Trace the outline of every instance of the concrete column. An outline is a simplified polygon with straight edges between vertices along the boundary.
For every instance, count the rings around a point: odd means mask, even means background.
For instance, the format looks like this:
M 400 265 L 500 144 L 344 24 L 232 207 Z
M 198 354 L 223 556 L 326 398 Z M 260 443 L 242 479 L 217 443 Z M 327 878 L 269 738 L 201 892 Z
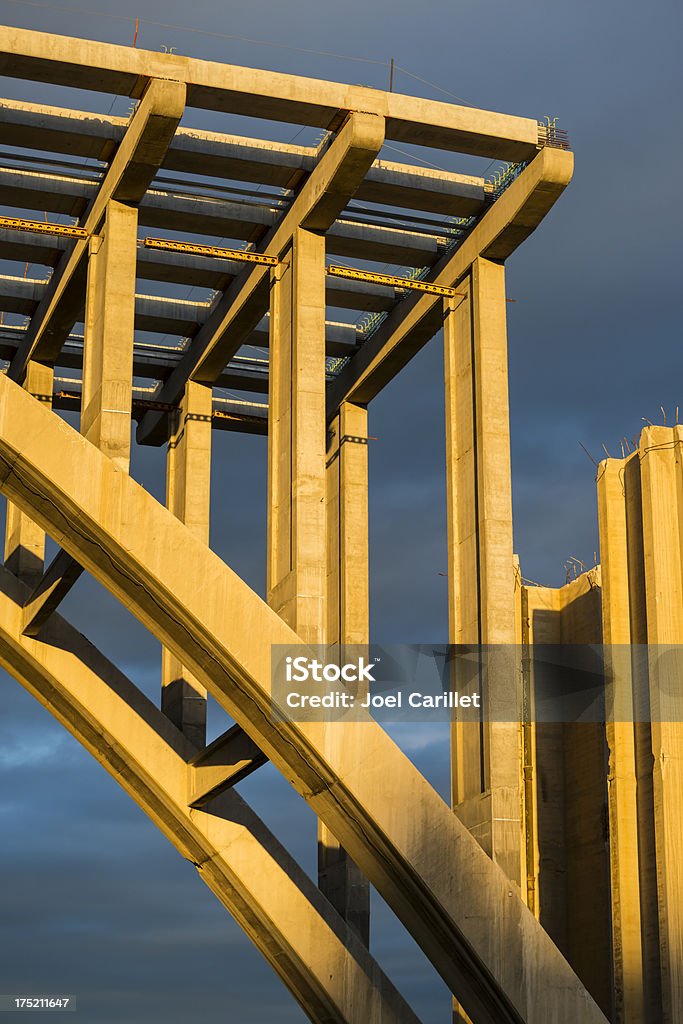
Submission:
M 649 723 L 635 724 L 633 700 L 634 666 L 631 653 L 631 644 L 647 643 L 644 616 L 644 568 L 642 550 L 639 461 L 637 457 L 626 460 L 608 460 L 601 465 L 597 480 L 602 582 L 602 606 L 603 638 L 608 679 L 608 693 L 618 710 L 614 718 L 605 725 L 609 755 L 608 793 L 614 989 L 614 1015 L 616 1024 L 646 1024 L 643 931 L 648 918 L 641 915 L 641 895 L 646 895 L 647 881 L 641 877 L 639 807 L 641 812 L 651 783 L 646 774 L 639 780 L 637 752 L 642 743 L 644 730 L 650 731 Z
M 367 438 L 366 412 L 350 405 L 337 418 L 338 435 L 329 452 L 330 465 L 326 471 L 325 386 L 325 304 L 324 237 L 298 228 L 291 249 L 273 275 L 270 328 L 268 568 L 268 602 L 306 643 L 368 643 L 367 582 L 367 451 L 346 451 L 346 443 L 339 448 L 339 437 L 352 432 Z M 369 886 L 328 827 L 319 822 L 319 886 L 338 911 L 367 943 L 369 928 Z M 325 730 L 323 745 L 327 748 L 341 742 L 340 730 L 331 722 Z M 328 582 L 332 589 L 328 602 Z
M 5 563 L 10 570 L 29 586 L 35 587 L 42 577 L 44 567 L 45 549 L 45 532 L 12 502 L 8 501 L 6 514 Z M 39 401 L 51 407 L 52 403 L 54 371 L 52 367 L 46 366 L 32 360 L 28 364 L 23 387 Z
M 130 453 L 137 228 L 138 210 L 115 201 L 109 201 L 101 235 L 92 237 L 90 243 L 85 323 L 81 433 L 128 472 Z
M 683 483 L 683 427 L 673 429 L 649 427 L 642 432 L 640 447 L 645 584 L 650 668 L 650 694 L 654 827 L 659 920 L 659 943 L 661 974 L 662 1024 L 676 1024 L 683 1019 L 683 855 L 681 847 L 681 820 L 683 813 L 683 729 L 680 688 L 683 671 Z
M 343 403 L 331 426 L 328 438 L 326 479 L 327 485 L 327 638 L 328 643 L 366 645 L 369 641 L 368 491 L 367 409 L 348 403 Z M 321 820 L 318 833 L 318 866 L 319 886 L 336 909 L 368 946 L 369 942 L 370 912 L 370 884 L 327 826 Z M 341 741 L 344 727 L 342 723 L 328 723 L 325 740 L 327 750 Z
M 503 667 L 483 690 L 484 719 L 490 712 L 492 699 L 517 707 L 518 674 L 511 657 L 516 639 L 512 527 L 506 320 L 504 267 L 477 257 L 469 276 L 458 285 L 459 296 L 447 302 L 444 328 L 445 356 L 450 642 L 457 644 L 511 645 Z M 512 880 L 521 884 L 523 853 L 521 818 L 521 734 L 518 722 L 483 722 L 479 724 L 454 722 L 452 733 L 453 808 L 475 837 Z
M 324 643 L 326 627 L 325 594 L 326 590 L 325 459 L 325 301 L 324 236 L 297 228 L 292 246 L 273 273 L 270 324 L 268 555 L 267 587 L 269 604 L 307 643 Z
M 186 385 L 184 396 L 176 417 L 175 426 L 168 444 L 166 502 L 169 508 L 203 544 L 209 545 L 210 505 L 211 440 L 212 387 L 190 381 Z M 206 740 L 206 690 L 169 649 L 162 648 L 162 710 L 196 747 L 204 747 Z

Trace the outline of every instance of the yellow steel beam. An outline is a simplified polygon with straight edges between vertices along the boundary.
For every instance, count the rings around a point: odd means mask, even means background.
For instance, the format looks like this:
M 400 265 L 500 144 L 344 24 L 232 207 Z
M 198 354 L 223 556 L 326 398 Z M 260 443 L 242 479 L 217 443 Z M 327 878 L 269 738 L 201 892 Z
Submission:
M 88 238 L 88 233 L 84 228 L 62 225 L 54 223 L 13 218 L 0 216 L 0 227 L 12 230 L 58 235 L 76 238 Z
M 238 261 L 255 264 L 274 266 L 280 261 L 275 257 L 255 252 L 175 241 L 146 237 L 144 241 L 145 247 L 164 250 Z
M 333 276 L 352 279 L 404 289 L 413 290 L 446 297 L 453 297 L 458 294 L 454 288 L 443 286 L 420 280 L 410 279 L 397 276 L 386 275 L 335 265 L 331 265 L 326 268 L 327 273 Z

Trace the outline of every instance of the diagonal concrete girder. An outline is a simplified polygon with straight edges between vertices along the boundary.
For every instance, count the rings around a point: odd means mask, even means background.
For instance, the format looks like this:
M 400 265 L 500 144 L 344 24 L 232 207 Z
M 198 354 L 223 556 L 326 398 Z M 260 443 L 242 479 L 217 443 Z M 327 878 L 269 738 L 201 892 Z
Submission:
M 147 492 L 80 435 L 9 380 L 0 378 L 0 489 L 125 604 L 187 666 L 243 728 L 323 820 L 406 925 L 476 1024 L 607 1024 L 602 1013 L 504 875 L 390 738 L 372 720 L 344 724 L 333 750 L 324 746 L 324 724 L 277 723 L 272 716 L 270 651 L 273 644 L 295 645 L 299 639 L 253 591 Z
M 369 1024 L 419 1024 L 417 1018 L 369 954 L 314 885 L 245 802 L 234 791 L 223 795 L 200 810 L 189 808 L 187 798 L 194 772 L 190 763 L 197 751 L 153 704 L 80 633 L 55 614 L 36 641 L 22 635 L 23 603 L 29 591 L 8 569 L 0 568 L 0 664 L 66 727 L 129 794 L 184 857 L 194 863 L 202 879 L 250 937 L 315 1024 L 356 1024 L 361 1019 Z
M 136 205 L 145 193 L 172 139 L 185 107 L 186 86 L 178 81 L 151 80 L 110 165 L 108 171 L 81 224 L 90 235 L 100 229 L 110 200 Z M 12 361 L 9 372 L 13 380 L 22 381 L 30 360 L 53 362 L 76 321 L 84 292 L 89 239 L 78 239 L 72 249 L 65 252 L 52 276 L 47 290 L 31 321 L 24 343 Z
M 372 114 L 352 113 L 337 136 L 321 158 L 282 219 L 267 238 L 261 251 L 268 255 L 279 257 L 291 243 L 297 227 L 318 233 L 327 231 L 358 187 L 383 144 L 385 127 L 384 118 Z M 257 265 L 244 271 L 223 294 L 177 368 L 166 381 L 158 396 L 159 401 L 177 405 L 188 379 L 211 384 L 244 342 L 268 307 L 271 276 L 268 267 Z M 163 444 L 167 437 L 165 414 L 148 413 L 138 426 L 137 439 L 139 443 Z
M 545 147 L 538 154 L 487 212 L 452 255 L 443 257 L 430 272 L 428 281 L 453 288 L 469 271 L 478 256 L 495 261 L 503 261 L 532 233 L 554 204 L 571 180 L 574 161 L 572 152 Z M 332 419 L 344 401 L 367 404 L 440 329 L 444 320 L 443 301 L 434 295 L 415 293 L 395 308 L 334 382 L 328 393 L 328 419 Z

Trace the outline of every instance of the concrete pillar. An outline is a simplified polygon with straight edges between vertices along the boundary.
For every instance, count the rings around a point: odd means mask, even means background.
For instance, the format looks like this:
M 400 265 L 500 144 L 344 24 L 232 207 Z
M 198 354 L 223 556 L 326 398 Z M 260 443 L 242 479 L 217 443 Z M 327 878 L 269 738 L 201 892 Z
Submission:
M 190 381 L 186 385 L 183 399 L 175 419 L 174 428 L 168 444 L 166 502 L 169 509 L 202 542 L 209 545 L 210 507 L 211 442 L 212 387 Z M 202 748 L 206 742 L 206 690 L 169 649 L 162 648 L 162 710 L 195 746 Z
M 269 446 L 268 567 L 268 602 L 306 643 L 368 642 L 367 584 L 367 451 L 346 451 L 347 444 L 329 450 L 330 467 L 326 470 L 325 350 L 325 237 L 297 228 L 291 248 L 273 275 L 270 326 Z M 369 926 L 369 887 L 327 826 L 319 823 L 319 886 L 335 907 L 367 942 Z M 366 411 L 351 405 L 339 413 L 338 430 L 367 437 Z M 340 730 L 331 722 L 325 730 L 325 746 L 341 742 Z M 328 582 L 333 589 L 328 602 Z
M 683 721 L 681 717 L 681 679 L 683 675 L 683 502 L 683 426 L 672 429 L 652 427 L 644 429 L 640 443 L 644 566 L 650 672 L 650 696 L 654 826 L 659 921 L 662 1013 L 662 1024 L 676 1024 L 683 1019 L 683 853 L 681 844 L 683 808 Z
M 267 580 L 268 602 L 306 643 L 324 643 L 326 627 L 325 594 L 326 590 L 325 459 L 325 237 L 297 228 L 291 247 L 273 273 L 270 320 L 268 553 Z
M 641 810 L 652 787 L 646 771 L 639 780 L 637 749 L 642 743 L 644 730 L 650 731 L 649 723 L 634 724 L 633 674 L 639 667 L 633 663 L 630 644 L 647 643 L 644 615 L 644 568 L 642 550 L 639 461 L 637 457 L 626 461 L 610 460 L 603 463 L 597 480 L 602 582 L 602 613 L 608 693 L 618 712 L 605 724 L 609 754 L 608 792 L 615 1024 L 647 1024 L 642 930 L 646 923 L 641 914 L 641 896 L 647 893 L 647 880 L 641 877 L 639 806 Z M 652 837 L 643 836 L 647 843 Z
M 369 641 L 368 491 L 367 409 L 350 403 L 343 403 L 331 426 L 328 438 L 326 479 L 327 485 L 327 641 L 334 644 L 366 645 Z M 319 821 L 318 844 L 319 885 L 329 900 L 365 943 L 369 945 L 370 907 L 369 883 L 326 825 Z M 328 749 L 342 738 L 343 723 L 328 723 L 325 741 Z
M 115 201 L 109 201 L 102 233 L 90 240 L 85 323 L 81 433 L 100 448 L 124 470 L 128 472 L 130 452 L 137 228 L 138 210 Z
M 447 301 L 444 328 L 445 356 L 448 537 L 449 563 L 449 630 L 451 644 L 509 645 L 506 666 L 481 694 L 485 720 L 493 699 L 517 706 L 518 673 L 511 660 L 516 639 L 511 492 L 505 289 L 504 266 L 479 258 L 474 261 L 470 275 L 458 285 L 459 296 Z M 453 808 L 479 842 L 514 882 L 521 883 L 523 854 L 521 821 L 521 736 L 518 722 L 483 722 L 479 724 L 454 722 L 452 733 Z
M 565 645 L 577 645 L 575 664 L 581 666 L 592 660 L 582 646 L 601 644 L 601 572 L 597 566 L 559 589 L 524 585 L 522 599 L 522 638 L 524 649 L 525 704 L 532 716 L 525 743 L 525 805 L 528 890 L 534 895 L 528 904 L 610 1020 L 613 1002 L 610 870 L 606 824 L 608 799 L 607 784 L 607 748 L 603 725 L 598 721 L 534 721 L 538 679 L 548 672 L 544 663 L 555 656 L 547 649 L 559 644 L 558 659 L 566 657 Z
M 5 563 L 10 570 L 29 586 L 35 587 L 42 577 L 44 568 L 45 548 L 45 532 L 12 502 L 8 501 L 6 514 Z M 52 407 L 54 369 L 34 361 L 29 361 L 23 387 L 39 401 Z

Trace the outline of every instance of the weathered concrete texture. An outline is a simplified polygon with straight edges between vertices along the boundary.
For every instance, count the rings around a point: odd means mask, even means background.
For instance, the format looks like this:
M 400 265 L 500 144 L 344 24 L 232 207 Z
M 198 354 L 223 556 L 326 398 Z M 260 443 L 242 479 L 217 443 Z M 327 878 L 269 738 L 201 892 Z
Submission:
M 607 822 L 607 744 L 601 723 L 543 722 L 531 724 L 532 744 L 525 760 L 526 796 L 526 825 L 529 836 L 527 871 L 536 915 L 606 1013 L 611 1018 L 613 1004 L 610 869 Z M 601 570 L 596 567 L 560 589 L 526 586 L 522 590 L 522 639 L 528 658 L 525 668 L 526 705 L 533 713 L 535 693 L 535 672 L 543 668 L 535 661 L 534 646 L 538 652 L 537 659 L 563 657 L 561 646 L 556 656 L 545 645 L 601 644 Z
M 270 645 L 296 643 L 298 636 L 184 526 L 108 458 L 9 380 L 0 380 L 0 489 L 32 515 L 197 675 L 209 691 L 244 728 L 320 816 L 403 921 L 477 1024 L 574 1024 L 605 1024 L 604 1016 L 498 866 L 494 864 L 390 738 L 372 722 L 347 723 L 341 748 L 322 751 L 324 735 L 319 726 L 274 722 L 270 711 Z
M 610 733 L 611 768 L 619 783 L 610 805 L 614 858 L 613 885 L 619 886 L 617 964 L 620 1009 L 623 1021 L 658 1020 L 671 1024 L 683 1018 L 683 857 L 680 838 L 681 794 L 683 790 L 683 721 L 680 682 L 683 670 L 679 646 L 683 643 L 683 428 L 645 427 L 636 453 L 624 460 L 607 460 L 600 465 L 599 482 L 601 544 L 605 545 L 606 641 L 615 644 L 648 644 L 647 655 L 634 647 L 628 660 L 615 648 L 619 669 L 614 686 L 634 693 L 636 725 L 632 732 L 625 726 Z M 640 911 L 641 953 L 635 932 Z M 639 881 L 639 908 L 634 898 L 636 877 Z M 633 841 L 638 836 L 637 861 Z M 628 578 L 622 570 L 628 564 Z
M 64 620 L 55 614 L 38 641 L 22 636 L 23 603 L 29 592 L 5 569 L 0 569 L 0 663 L 63 724 L 144 810 L 179 852 L 197 867 L 200 876 L 253 941 L 313 1022 L 341 1024 L 419 1024 L 418 1020 L 365 949 L 262 822 L 233 790 L 222 795 L 201 810 L 188 808 L 187 793 L 192 788 L 194 748 L 140 691 Z

